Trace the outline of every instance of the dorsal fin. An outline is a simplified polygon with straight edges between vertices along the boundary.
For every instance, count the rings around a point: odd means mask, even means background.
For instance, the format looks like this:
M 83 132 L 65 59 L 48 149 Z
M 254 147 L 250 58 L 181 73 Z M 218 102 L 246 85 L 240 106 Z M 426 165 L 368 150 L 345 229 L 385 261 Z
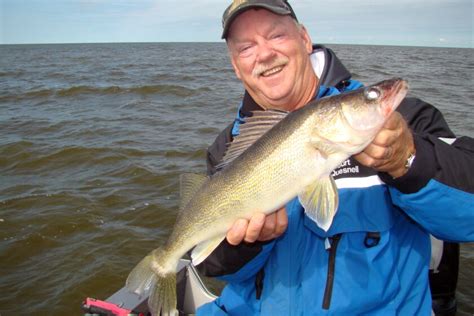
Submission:
M 190 173 L 185 173 L 180 175 L 180 210 L 182 210 L 189 202 L 194 195 L 202 186 L 208 179 L 208 176 L 202 174 Z
M 239 156 L 257 140 L 280 121 L 287 116 L 289 112 L 276 110 L 269 110 L 265 111 L 258 111 L 252 112 L 252 116 L 245 118 L 244 123 L 239 126 L 240 132 L 229 145 L 221 163 L 216 166 L 217 170 L 221 170 Z

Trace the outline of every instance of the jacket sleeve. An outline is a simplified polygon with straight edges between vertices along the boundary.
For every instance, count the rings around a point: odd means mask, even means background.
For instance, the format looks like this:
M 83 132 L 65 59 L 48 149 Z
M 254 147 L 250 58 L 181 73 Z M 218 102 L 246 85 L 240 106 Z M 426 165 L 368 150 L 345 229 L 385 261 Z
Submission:
M 393 202 L 429 232 L 437 238 L 450 241 L 462 242 L 474 240 L 474 176 L 474 139 L 467 137 L 456 138 L 449 128 L 441 113 L 431 105 L 415 98 L 406 98 L 399 108 L 400 113 L 404 116 L 413 132 L 416 151 L 416 157 L 411 167 L 404 176 L 394 179 L 387 174 L 381 172 L 380 177 L 389 185 Z
M 198 271 L 204 275 L 214 277 L 218 276 L 229 282 L 233 281 L 242 280 L 256 275 L 265 262 L 269 252 L 273 246 L 274 242 L 268 242 L 242 243 L 236 246 L 229 244 L 225 238 L 224 241 L 200 264 L 196 267 Z M 207 171 L 210 176 L 217 172 L 216 165 L 221 162 L 226 150 L 227 144 L 232 141 L 232 137 L 231 133 L 233 125 L 232 123 L 220 133 L 214 142 L 207 150 Z

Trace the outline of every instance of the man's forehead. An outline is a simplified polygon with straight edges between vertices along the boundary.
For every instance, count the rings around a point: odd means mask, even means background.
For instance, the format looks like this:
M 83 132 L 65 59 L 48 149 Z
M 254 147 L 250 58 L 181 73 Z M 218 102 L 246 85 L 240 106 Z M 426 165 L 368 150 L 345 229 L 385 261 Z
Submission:
M 271 12 L 262 8 L 254 8 L 250 9 L 236 17 L 229 30 L 229 40 L 231 37 L 235 37 L 235 30 L 244 28 L 244 32 L 238 32 L 240 33 L 247 34 L 253 32 L 265 32 L 270 31 L 281 26 L 288 26 L 288 21 L 292 21 L 292 17 L 278 15 Z M 258 29 L 250 28 L 248 27 L 248 23 L 253 20 L 257 25 Z M 251 25 L 254 27 L 256 25 Z

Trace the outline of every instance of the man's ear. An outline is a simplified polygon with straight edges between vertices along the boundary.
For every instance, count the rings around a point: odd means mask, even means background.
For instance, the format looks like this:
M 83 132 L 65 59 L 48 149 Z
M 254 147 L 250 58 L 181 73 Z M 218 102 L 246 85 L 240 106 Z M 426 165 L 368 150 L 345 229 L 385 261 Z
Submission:
M 313 50 L 312 43 L 312 41 L 309 34 L 304 26 L 305 25 L 301 25 L 300 33 L 301 33 L 306 50 L 308 54 L 311 54 Z
M 237 66 L 237 63 L 234 58 L 232 54 L 230 52 L 230 55 L 231 63 L 237 78 L 240 80 L 241 80 L 241 76 L 240 71 Z

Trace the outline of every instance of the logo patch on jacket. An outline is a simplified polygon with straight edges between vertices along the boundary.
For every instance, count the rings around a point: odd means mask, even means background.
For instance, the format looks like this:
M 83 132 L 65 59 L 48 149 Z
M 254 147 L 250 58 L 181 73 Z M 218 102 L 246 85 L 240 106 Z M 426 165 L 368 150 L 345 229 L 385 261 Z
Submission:
M 343 162 L 337 168 L 333 170 L 332 174 L 331 174 L 334 179 L 348 178 L 357 177 L 365 177 L 372 176 L 377 174 L 377 172 L 370 168 L 360 165 L 356 160 L 351 157 Z

